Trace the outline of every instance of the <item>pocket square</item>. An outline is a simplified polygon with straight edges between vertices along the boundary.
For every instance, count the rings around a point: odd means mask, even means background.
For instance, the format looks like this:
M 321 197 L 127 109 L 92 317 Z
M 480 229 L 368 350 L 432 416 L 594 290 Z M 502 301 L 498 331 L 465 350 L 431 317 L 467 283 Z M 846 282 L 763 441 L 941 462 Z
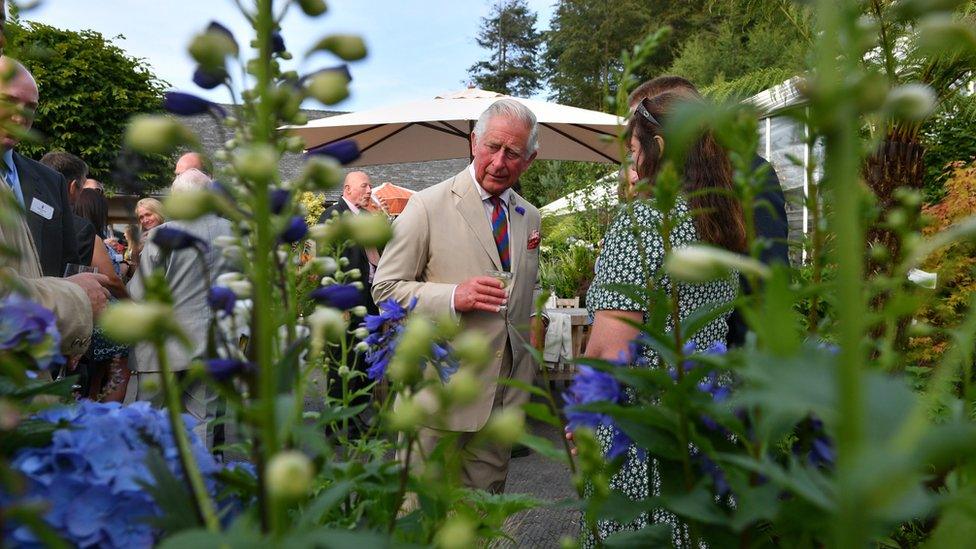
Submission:
M 527 247 L 528 250 L 533 250 L 538 248 L 541 239 L 540 234 L 538 230 L 533 230 L 528 238 Z

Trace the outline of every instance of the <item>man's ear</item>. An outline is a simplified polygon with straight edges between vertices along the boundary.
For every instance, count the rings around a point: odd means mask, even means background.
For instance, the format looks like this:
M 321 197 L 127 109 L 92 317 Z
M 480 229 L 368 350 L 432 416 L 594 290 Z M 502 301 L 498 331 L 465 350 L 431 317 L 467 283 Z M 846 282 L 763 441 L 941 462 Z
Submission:
M 535 159 L 537 157 L 538 151 L 534 151 L 530 156 L 527 161 L 528 163 L 526 167 L 527 169 Z
M 469 140 L 471 156 L 472 158 L 474 157 L 476 145 L 477 138 L 474 132 L 472 132 L 469 136 Z

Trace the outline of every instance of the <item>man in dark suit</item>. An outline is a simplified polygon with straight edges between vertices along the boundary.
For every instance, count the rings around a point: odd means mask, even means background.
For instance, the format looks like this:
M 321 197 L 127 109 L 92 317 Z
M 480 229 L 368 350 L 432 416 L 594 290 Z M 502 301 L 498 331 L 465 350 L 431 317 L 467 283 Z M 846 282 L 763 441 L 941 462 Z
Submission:
M 752 171 L 763 171 L 763 185 L 754 202 L 754 224 L 756 237 L 762 244 L 759 260 L 768 265 L 779 263 L 789 266 L 788 243 L 788 222 L 785 210 L 785 197 L 776 173 L 767 160 L 756 154 L 753 159 Z M 683 93 L 692 98 L 701 98 L 699 91 L 689 80 L 679 76 L 668 75 L 655 78 L 640 85 L 629 96 L 631 112 L 642 99 L 666 92 Z M 744 342 L 748 328 L 740 311 L 736 308 L 727 320 L 728 325 L 727 342 L 729 346 L 741 346 Z M 740 276 L 740 282 L 743 293 L 748 294 L 752 291 L 748 286 L 744 278 Z
M 326 209 L 320 217 L 319 222 L 324 223 L 335 215 L 356 215 L 367 213 L 366 209 L 370 202 L 372 189 L 369 177 L 365 172 L 355 171 L 346 175 L 343 186 L 343 193 L 339 200 L 332 206 Z M 346 270 L 358 269 L 361 274 L 360 280 L 364 286 L 361 291 L 362 303 L 370 314 L 377 314 L 377 308 L 371 295 L 371 285 L 376 266 L 379 260 L 379 254 L 377 250 L 356 245 L 346 247 L 341 255 L 349 261 Z
M 26 212 L 27 224 L 37 250 L 44 276 L 63 277 L 65 265 L 69 263 L 80 263 L 73 219 L 69 205 L 67 186 L 61 175 L 37 162 L 19 155 L 13 150 L 20 139 L 20 135 L 0 129 L 0 173 L 0 178 L 13 189 L 14 195 Z M 0 95 L 3 99 L 2 108 L 16 110 L 9 119 L 26 131 L 31 128 L 34 112 L 37 107 L 39 95 L 37 86 L 31 74 L 17 61 L 3 56 L 0 60 Z
M 59 173 L 64 177 L 68 187 L 68 200 L 74 212 L 77 198 L 84 186 L 87 178 L 88 170 L 87 164 L 78 157 L 70 153 L 62 151 L 52 151 L 47 153 L 41 158 L 40 163 Z M 83 265 L 91 265 L 96 233 L 94 225 L 86 218 L 73 213 L 73 224 L 75 229 L 78 246 L 79 263 Z M 106 235 L 97 235 L 103 238 Z

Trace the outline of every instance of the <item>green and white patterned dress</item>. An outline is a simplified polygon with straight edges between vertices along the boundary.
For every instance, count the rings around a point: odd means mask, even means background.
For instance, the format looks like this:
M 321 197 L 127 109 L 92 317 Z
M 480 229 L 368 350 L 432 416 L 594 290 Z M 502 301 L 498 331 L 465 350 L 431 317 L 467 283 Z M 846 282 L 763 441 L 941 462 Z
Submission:
M 604 244 L 597 263 L 594 281 L 587 292 L 586 304 L 591 316 L 599 310 L 642 311 L 647 322 L 647 303 L 642 303 L 610 287 L 616 285 L 647 286 L 648 278 L 661 270 L 664 258 L 664 250 L 660 227 L 662 215 L 648 200 L 635 200 L 630 206 L 622 205 L 604 238 Z M 627 454 L 627 461 L 610 481 L 610 487 L 634 500 L 642 500 L 660 493 L 660 480 L 656 463 L 651 467 L 652 483 L 649 492 L 647 460 L 639 457 L 636 448 L 632 447 Z M 727 278 L 700 284 L 679 283 L 678 288 L 681 319 L 706 304 L 720 305 L 735 300 L 738 288 L 737 273 L 731 273 Z M 676 547 L 689 546 L 687 528 L 666 510 L 643 514 L 630 524 L 622 525 L 613 521 L 601 521 L 598 526 L 601 539 L 623 529 L 638 530 L 650 523 L 665 522 L 673 526 L 673 541 Z M 679 200 L 672 217 L 681 220 L 671 232 L 672 249 L 700 242 L 685 201 Z M 699 350 L 707 349 L 714 342 L 725 342 L 727 331 L 726 317 L 722 316 L 712 321 L 691 337 Z M 659 367 L 658 355 L 649 349 L 642 348 L 642 357 L 650 367 Z M 612 435 L 610 429 L 600 428 L 597 433 L 605 452 L 609 449 Z M 667 276 L 662 276 L 658 284 L 666 293 L 670 292 L 671 282 Z M 594 541 L 584 532 L 584 545 L 591 546 Z M 667 330 L 673 330 L 673 320 L 668 315 Z

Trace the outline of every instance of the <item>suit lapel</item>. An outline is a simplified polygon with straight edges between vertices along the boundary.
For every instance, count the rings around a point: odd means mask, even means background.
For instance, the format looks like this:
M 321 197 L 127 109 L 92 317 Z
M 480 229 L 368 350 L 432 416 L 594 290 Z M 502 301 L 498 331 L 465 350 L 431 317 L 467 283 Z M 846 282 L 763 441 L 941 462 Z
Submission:
M 462 173 L 456 176 L 452 187 L 452 191 L 456 197 L 455 204 L 473 236 L 478 241 L 493 263 L 496 269 L 501 269 L 501 263 L 493 235 L 484 206 L 474 187 L 475 183 L 471 178 L 466 167 Z
M 34 239 L 34 243 L 38 250 L 43 249 L 43 219 L 37 214 L 30 210 L 34 199 L 38 198 L 46 203 L 52 204 L 50 198 L 40 193 L 33 172 L 28 164 L 24 162 L 19 154 L 14 152 L 13 157 L 15 166 L 17 170 L 17 174 L 24 200 L 24 206 L 26 213 L 27 224 Z

